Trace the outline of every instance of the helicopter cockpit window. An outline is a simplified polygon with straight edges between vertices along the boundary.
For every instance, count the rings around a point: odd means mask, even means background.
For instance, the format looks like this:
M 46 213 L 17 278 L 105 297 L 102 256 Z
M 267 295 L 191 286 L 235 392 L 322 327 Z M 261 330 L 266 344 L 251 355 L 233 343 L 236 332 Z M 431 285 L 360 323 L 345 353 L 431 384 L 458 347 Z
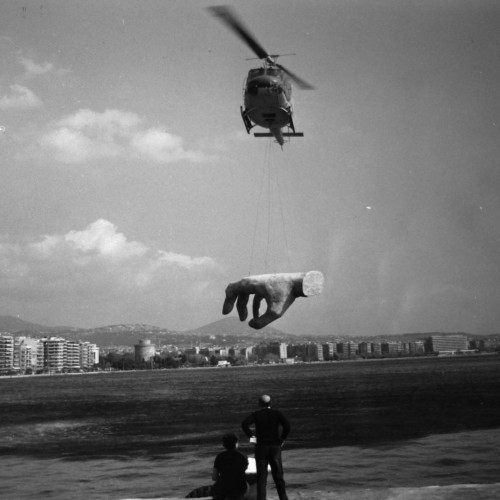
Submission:
M 261 89 L 269 89 L 275 93 L 280 93 L 282 89 L 278 86 L 276 82 L 270 79 L 266 78 L 258 78 L 249 82 L 247 86 L 247 90 L 250 95 L 257 95 L 260 88 Z
M 249 78 L 254 78 L 264 74 L 264 69 L 262 68 L 256 68 L 258 69 L 253 69 L 249 71 Z

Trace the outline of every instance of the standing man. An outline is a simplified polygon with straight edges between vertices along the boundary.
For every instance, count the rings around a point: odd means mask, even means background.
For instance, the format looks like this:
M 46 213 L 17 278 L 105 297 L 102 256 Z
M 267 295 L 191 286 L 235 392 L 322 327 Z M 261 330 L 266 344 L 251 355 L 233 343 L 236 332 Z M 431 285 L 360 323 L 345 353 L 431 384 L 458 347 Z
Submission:
M 255 454 L 257 473 L 257 500 L 266 500 L 266 489 L 268 464 L 270 467 L 277 491 L 280 500 L 288 500 L 286 492 L 281 455 L 281 448 L 290 431 L 290 425 L 287 419 L 279 410 L 271 409 L 271 397 L 267 395 L 262 395 L 259 399 L 259 405 L 260 409 L 252 413 L 242 422 L 242 428 L 246 435 L 251 439 L 256 437 Z M 252 424 L 256 428 L 254 433 L 251 429 Z

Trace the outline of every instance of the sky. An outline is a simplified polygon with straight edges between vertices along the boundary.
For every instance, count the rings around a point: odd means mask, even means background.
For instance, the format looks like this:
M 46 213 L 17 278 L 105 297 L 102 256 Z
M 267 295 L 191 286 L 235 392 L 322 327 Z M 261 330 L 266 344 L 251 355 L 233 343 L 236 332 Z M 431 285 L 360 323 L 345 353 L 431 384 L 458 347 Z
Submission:
M 176 330 L 190 330 L 220 319 L 226 285 L 251 274 L 321 271 L 326 279 L 322 295 L 300 299 L 272 326 L 292 334 L 346 336 L 445 331 L 490 334 L 500 332 L 500 3 L 493 0 L 319 0 L 231 1 L 235 10 L 270 54 L 289 54 L 278 61 L 316 87 L 313 91 L 294 88 L 294 123 L 305 138 L 293 138 L 284 147 L 246 133 L 240 114 L 243 84 L 247 71 L 261 63 L 247 60 L 254 54 L 205 9 L 219 2 L 184 0 L 87 0 L 3 0 L 0 7 L 0 313 L 47 325 L 91 327 L 122 323 L 144 323 Z

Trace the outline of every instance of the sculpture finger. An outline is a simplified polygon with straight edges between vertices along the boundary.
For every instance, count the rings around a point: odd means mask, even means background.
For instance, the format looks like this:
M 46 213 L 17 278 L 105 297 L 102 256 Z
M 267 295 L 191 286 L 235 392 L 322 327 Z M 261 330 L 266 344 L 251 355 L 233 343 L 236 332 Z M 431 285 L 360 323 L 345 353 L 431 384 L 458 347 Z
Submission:
M 224 315 L 229 314 L 232 310 L 234 306 L 234 304 L 238 296 L 229 292 L 228 293 L 229 286 L 226 290 L 226 298 L 224 302 L 222 312 Z
M 253 319 L 258 318 L 260 313 L 260 306 L 262 301 L 264 297 L 261 295 L 256 293 L 253 300 L 252 307 Z
M 227 314 L 231 312 L 233 308 L 236 301 L 241 293 L 247 292 L 247 287 L 242 280 L 230 283 L 226 288 L 225 293 L 226 297 L 223 306 L 223 311 L 222 309 L 223 314 Z
M 268 307 L 265 313 L 259 317 L 258 312 L 258 307 L 256 311 L 255 297 L 254 300 L 254 318 L 249 322 L 249 326 L 255 329 L 261 329 L 277 319 L 281 318 L 295 300 L 295 296 L 291 293 L 286 297 L 280 297 L 282 298 L 274 301 L 268 300 Z M 259 300 L 263 300 L 261 296 Z
M 263 315 L 259 317 L 255 317 L 249 322 L 249 326 L 255 329 L 260 329 L 266 326 L 280 317 L 280 315 L 273 311 L 268 308 L 268 309 Z
M 249 294 L 247 293 L 240 293 L 237 300 L 236 305 L 239 317 L 241 321 L 247 320 L 246 319 L 248 315 L 247 306 L 249 298 Z

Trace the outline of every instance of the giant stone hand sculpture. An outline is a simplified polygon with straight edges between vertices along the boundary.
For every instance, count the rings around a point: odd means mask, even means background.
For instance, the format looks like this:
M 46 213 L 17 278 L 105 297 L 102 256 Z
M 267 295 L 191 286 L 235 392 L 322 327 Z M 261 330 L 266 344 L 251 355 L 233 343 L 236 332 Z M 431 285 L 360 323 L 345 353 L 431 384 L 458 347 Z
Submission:
M 248 315 L 247 306 L 250 294 L 255 294 L 253 302 L 253 319 L 249 321 L 249 326 L 255 329 L 261 329 L 284 314 L 297 297 L 306 297 L 316 295 L 322 292 L 324 280 L 322 273 L 318 271 L 311 271 L 306 273 L 289 273 L 254 275 L 229 284 L 226 289 L 226 297 L 222 311 L 225 315 L 231 312 L 236 301 L 236 306 L 240 320 L 245 321 Z M 260 306 L 263 299 L 267 302 L 267 311 L 261 316 L 259 312 Z

